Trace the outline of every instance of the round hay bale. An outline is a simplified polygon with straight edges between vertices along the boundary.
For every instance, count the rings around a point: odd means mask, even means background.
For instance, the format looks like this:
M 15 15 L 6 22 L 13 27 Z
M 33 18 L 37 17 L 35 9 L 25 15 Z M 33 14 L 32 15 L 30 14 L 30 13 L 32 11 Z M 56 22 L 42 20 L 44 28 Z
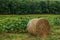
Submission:
M 27 29 L 26 29 L 29 33 L 40 36 L 47 37 L 48 33 L 49 35 L 50 30 L 50 26 L 48 20 L 43 18 L 36 18 L 31 20 L 30 20 L 28 24 L 27 25 Z

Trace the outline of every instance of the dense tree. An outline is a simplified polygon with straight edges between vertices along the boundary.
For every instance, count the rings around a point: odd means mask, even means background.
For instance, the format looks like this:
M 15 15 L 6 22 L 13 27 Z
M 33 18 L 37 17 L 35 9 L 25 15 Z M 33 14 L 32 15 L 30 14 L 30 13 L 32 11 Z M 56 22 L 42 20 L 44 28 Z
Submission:
M 36 0 L 38 1 L 34 0 L 0 0 L 0 14 L 60 14 L 60 1 L 40 1 Z

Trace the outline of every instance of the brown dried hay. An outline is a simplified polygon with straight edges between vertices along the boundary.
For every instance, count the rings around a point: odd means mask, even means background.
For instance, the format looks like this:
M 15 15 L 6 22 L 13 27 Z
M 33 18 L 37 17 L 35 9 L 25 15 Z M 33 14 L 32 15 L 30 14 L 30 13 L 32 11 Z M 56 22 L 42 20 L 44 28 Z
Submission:
M 34 19 L 33 19 L 30 21 L 29 22 L 27 25 L 27 31 L 32 34 L 44 37 L 47 37 L 48 33 L 49 35 L 50 30 L 50 26 L 48 20 L 43 18 L 36 18 Z

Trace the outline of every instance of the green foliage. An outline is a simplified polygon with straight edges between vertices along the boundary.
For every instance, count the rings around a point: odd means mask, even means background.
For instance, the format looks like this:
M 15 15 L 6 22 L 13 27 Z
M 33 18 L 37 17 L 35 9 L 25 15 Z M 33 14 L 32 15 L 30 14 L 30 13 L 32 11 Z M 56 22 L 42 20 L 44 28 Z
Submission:
M 0 24 L 1 25 L 0 28 L 1 26 L 0 30 L 2 30 L 4 32 L 19 32 L 23 31 L 26 27 L 26 22 L 27 24 L 26 20 L 22 19 L 17 19 L 9 18 L 8 16 L 8 18 L 1 21 Z
M 46 14 L 58 14 L 59 13 L 60 15 L 60 1 L 45 1 L 33 0 L 0 0 L 0 14 L 43 14 L 41 13 Z
M 29 15 L 25 16 L 24 15 L 22 16 L 0 16 L 0 33 L 5 33 L 3 32 L 12 33 L 17 33 L 24 32 L 25 28 L 26 30 L 27 24 L 29 21 L 30 20 L 34 18 L 41 18 L 39 17 L 45 18 L 49 20 L 50 25 L 56 25 L 54 24 L 59 25 L 60 25 L 60 16 L 48 16 L 50 15 L 46 16 L 42 16 L 38 15 L 39 16 L 35 15 L 36 16 L 31 15 L 27 16 Z
M 60 25 L 60 16 L 59 18 L 55 18 L 54 21 L 54 25 Z

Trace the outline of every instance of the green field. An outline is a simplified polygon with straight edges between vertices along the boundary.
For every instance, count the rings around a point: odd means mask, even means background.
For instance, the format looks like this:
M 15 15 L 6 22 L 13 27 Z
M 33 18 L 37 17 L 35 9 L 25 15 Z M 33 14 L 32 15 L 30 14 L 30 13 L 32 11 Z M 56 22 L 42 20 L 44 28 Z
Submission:
M 60 15 L 0 15 L 0 40 L 60 40 Z M 24 31 L 26 28 L 26 26 L 29 21 L 30 20 L 34 18 L 44 18 L 48 19 L 51 29 L 49 36 L 47 38 L 43 38 L 29 34 L 24 32 Z

